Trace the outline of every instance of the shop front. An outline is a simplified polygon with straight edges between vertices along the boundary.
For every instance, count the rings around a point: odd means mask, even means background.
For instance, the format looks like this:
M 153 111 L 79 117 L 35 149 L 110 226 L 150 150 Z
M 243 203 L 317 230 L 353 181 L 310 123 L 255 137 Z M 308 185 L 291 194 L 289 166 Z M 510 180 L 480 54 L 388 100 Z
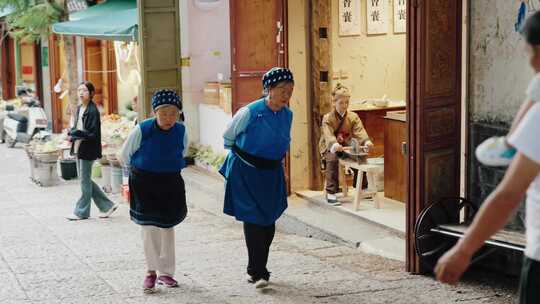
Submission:
M 140 67 L 138 63 L 137 53 L 138 49 L 137 38 L 138 19 L 136 6 L 136 2 L 131 0 L 111 0 L 95 5 L 70 16 L 70 21 L 54 24 L 50 54 L 52 63 L 51 70 L 51 77 L 52 85 L 55 89 L 52 95 L 53 105 L 54 130 L 58 132 L 69 125 L 69 117 L 67 113 L 68 97 L 66 93 L 69 81 L 66 76 L 66 63 L 63 44 L 66 39 L 74 39 L 79 45 L 81 52 L 77 54 L 79 62 L 78 67 L 82 72 L 83 79 L 92 82 L 96 88 L 95 101 L 103 114 L 120 114 L 132 120 L 136 118 L 137 102 L 140 83 Z

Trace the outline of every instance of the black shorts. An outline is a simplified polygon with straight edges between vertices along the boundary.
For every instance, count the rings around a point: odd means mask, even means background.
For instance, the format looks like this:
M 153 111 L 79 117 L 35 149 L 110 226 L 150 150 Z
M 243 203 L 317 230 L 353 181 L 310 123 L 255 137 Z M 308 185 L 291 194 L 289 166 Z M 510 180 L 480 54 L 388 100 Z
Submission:
M 540 303 L 540 262 L 529 258 L 528 257 L 524 257 L 522 266 L 519 293 L 520 304 L 535 304 Z

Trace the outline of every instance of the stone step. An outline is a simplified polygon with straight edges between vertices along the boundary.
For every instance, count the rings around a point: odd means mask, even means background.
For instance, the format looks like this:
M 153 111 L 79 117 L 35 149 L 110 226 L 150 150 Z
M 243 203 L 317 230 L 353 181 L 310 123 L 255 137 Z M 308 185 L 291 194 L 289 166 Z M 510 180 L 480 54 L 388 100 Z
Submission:
M 319 239 L 356 248 L 366 252 L 401 261 L 405 261 L 405 240 L 399 234 L 362 219 L 318 205 L 296 195 L 289 197 L 289 206 L 284 215 L 277 222 L 277 228 L 283 232 Z M 213 198 L 212 200 L 204 200 L 200 202 L 188 202 L 216 215 L 222 215 L 224 191 L 223 179 L 202 169 L 195 167 L 189 167 L 183 171 L 187 192 L 192 187 L 202 191 Z

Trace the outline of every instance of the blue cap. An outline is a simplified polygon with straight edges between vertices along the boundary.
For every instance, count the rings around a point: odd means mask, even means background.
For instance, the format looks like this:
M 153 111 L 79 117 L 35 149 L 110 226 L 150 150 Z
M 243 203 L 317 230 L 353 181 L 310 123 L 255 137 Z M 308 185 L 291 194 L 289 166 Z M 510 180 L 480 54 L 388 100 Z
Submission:
M 274 67 L 268 71 L 264 74 L 262 80 L 263 88 L 266 89 L 281 82 L 286 81 L 294 82 L 293 75 L 291 71 L 289 69 L 281 67 Z
M 155 92 L 152 98 L 152 108 L 155 112 L 159 107 L 167 105 L 172 105 L 176 106 L 180 110 L 182 110 L 182 104 L 181 97 L 177 95 L 175 91 L 168 89 L 162 89 L 164 90 L 159 90 Z

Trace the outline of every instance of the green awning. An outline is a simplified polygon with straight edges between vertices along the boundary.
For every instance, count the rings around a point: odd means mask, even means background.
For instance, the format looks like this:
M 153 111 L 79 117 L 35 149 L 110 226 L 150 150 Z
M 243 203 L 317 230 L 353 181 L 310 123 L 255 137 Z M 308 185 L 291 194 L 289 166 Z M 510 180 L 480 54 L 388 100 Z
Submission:
M 52 28 L 54 33 L 65 35 L 83 36 L 85 37 L 105 40 L 128 41 L 136 41 L 138 33 L 138 12 L 136 8 L 127 9 L 112 11 L 108 10 L 105 14 L 97 14 L 92 17 L 85 18 L 74 21 L 63 22 L 54 24 Z
M 106 15 L 111 13 L 120 11 L 124 10 L 137 8 L 136 0 L 107 0 L 107 1 L 87 8 L 87 9 L 70 14 L 69 19 L 70 21 L 74 21 L 89 18 Z

